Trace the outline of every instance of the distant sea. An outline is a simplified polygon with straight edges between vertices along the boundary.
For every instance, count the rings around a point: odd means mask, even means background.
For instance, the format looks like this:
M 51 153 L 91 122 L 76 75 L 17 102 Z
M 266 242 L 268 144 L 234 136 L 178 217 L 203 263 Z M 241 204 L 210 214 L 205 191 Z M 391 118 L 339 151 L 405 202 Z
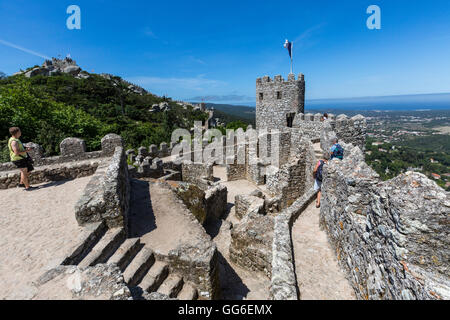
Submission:
M 350 98 L 338 99 L 321 99 L 305 100 L 305 110 L 351 110 L 355 111 L 359 110 L 364 111 L 414 111 L 437 110 L 450 110 L 450 93 L 445 93 L 441 94 L 430 94 L 408 95 L 373 97 Z M 229 104 L 245 106 L 255 107 L 256 103 L 254 102 L 241 102 L 239 103 L 231 103 Z

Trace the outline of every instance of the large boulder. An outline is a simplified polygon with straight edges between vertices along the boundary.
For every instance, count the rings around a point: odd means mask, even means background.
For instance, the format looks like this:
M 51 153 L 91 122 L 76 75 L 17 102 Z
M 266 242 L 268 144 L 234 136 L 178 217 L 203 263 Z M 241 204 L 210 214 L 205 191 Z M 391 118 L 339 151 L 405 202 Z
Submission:
M 62 71 L 64 73 L 70 74 L 72 75 L 76 75 L 80 73 L 81 69 L 79 66 L 69 66 L 65 67 Z

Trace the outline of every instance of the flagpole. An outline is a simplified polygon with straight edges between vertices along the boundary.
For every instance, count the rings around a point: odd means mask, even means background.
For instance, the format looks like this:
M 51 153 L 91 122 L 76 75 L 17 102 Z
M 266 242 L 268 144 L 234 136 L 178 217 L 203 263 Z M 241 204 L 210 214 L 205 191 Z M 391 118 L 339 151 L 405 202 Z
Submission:
M 293 72 L 293 43 L 292 41 L 291 48 L 291 75 Z

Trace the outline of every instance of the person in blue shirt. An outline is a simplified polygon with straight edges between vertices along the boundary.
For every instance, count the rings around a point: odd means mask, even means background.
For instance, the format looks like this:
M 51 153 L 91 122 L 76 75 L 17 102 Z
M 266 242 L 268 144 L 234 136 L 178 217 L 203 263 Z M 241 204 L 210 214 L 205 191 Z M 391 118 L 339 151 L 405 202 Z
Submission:
M 330 160 L 334 159 L 335 158 L 342 160 L 344 155 L 344 150 L 340 144 L 338 143 L 338 139 L 336 138 L 334 138 L 332 147 L 330 149 Z

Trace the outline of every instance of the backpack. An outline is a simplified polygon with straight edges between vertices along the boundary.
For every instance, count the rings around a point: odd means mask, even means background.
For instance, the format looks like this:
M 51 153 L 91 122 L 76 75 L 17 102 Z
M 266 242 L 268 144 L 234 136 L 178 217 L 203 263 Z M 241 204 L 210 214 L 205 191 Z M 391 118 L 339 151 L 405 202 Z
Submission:
M 320 160 L 319 163 L 320 163 L 316 172 L 316 178 L 318 181 L 322 181 L 322 176 L 324 161 Z
M 342 161 L 344 154 L 344 150 L 340 144 L 336 144 L 335 147 L 335 148 L 331 156 L 331 159 L 336 158 L 341 159 Z

